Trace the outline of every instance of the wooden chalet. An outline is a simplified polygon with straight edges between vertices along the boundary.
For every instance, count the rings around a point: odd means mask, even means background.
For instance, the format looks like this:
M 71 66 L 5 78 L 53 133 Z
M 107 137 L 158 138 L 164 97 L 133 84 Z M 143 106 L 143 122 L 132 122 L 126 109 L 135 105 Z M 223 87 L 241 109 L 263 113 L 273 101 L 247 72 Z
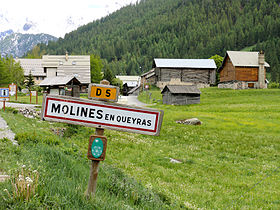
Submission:
M 39 86 L 44 88 L 48 94 L 57 95 L 65 95 L 75 97 L 79 97 L 80 95 L 80 91 L 82 84 L 76 77 L 70 76 L 67 76 L 63 77 L 51 77 L 47 78 L 40 83 Z
M 220 74 L 220 82 L 218 86 L 220 88 L 242 89 L 255 88 L 267 88 L 266 79 L 266 68 L 270 67 L 268 63 L 265 61 L 264 52 L 253 52 L 231 51 L 227 51 L 222 64 L 218 71 Z
M 185 105 L 188 104 L 196 104 L 200 103 L 200 95 L 201 93 L 197 86 L 193 85 L 166 85 L 163 89 L 161 93 L 162 94 L 163 104 Z
M 156 86 L 162 89 L 167 85 L 196 85 L 199 87 L 208 87 L 212 84 L 215 84 L 216 74 L 216 65 L 213 59 L 160 59 L 156 58 L 153 62 L 153 67 L 155 74 L 153 75 L 151 70 L 148 75 L 150 76 L 154 76 L 155 80 Z M 150 78 L 151 81 L 151 77 Z

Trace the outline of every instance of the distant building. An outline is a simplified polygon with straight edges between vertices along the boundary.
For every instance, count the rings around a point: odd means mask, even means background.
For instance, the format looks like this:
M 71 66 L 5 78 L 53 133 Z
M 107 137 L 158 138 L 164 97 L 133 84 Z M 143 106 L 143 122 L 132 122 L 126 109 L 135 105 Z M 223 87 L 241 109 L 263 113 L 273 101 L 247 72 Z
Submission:
M 36 84 L 40 84 L 45 78 L 56 77 L 62 77 L 69 76 L 76 77 L 80 81 L 82 85 L 87 86 L 91 82 L 90 65 L 90 55 L 79 55 L 69 56 L 66 52 L 66 55 L 45 55 L 40 59 L 16 59 L 17 62 L 20 62 L 21 67 L 24 69 L 24 76 L 28 76 L 30 71 L 33 76 Z
M 123 95 L 128 95 L 128 92 L 136 87 L 140 86 L 140 78 L 141 80 L 140 76 L 122 76 L 118 75 L 115 77 L 119 79 L 123 82 L 123 86 L 122 91 Z
M 49 77 L 47 78 L 39 84 L 39 86 L 45 88 L 48 94 L 57 95 L 65 95 L 75 97 L 79 97 L 80 95 L 80 89 L 82 84 L 81 83 L 76 77 L 72 76 L 64 76 L 62 77 L 58 76 L 56 77 Z
M 200 97 L 201 93 L 199 89 L 198 89 L 196 85 L 166 85 L 163 89 L 161 93 L 162 95 L 163 104 L 185 105 L 188 104 L 196 104 L 200 103 Z
M 152 69 L 151 70 L 141 75 L 141 84 L 147 84 L 147 83 L 152 85 L 156 85 L 156 82 L 155 71 L 156 70 Z
M 211 84 L 215 84 L 216 74 L 216 65 L 213 59 L 163 59 L 155 58 L 153 62 L 152 70 L 147 74 L 142 75 L 143 77 L 142 81 L 148 80 L 155 81 L 156 86 L 162 89 L 167 85 L 196 85 L 199 87 L 207 87 Z
M 35 84 L 40 84 L 46 77 L 46 73 L 44 73 L 44 70 L 42 66 L 42 59 L 22 59 L 16 58 L 15 61 L 18 62 L 24 71 L 24 76 L 27 77 L 31 72 L 31 74 L 33 77 Z
M 218 71 L 220 74 L 220 82 L 218 86 L 220 88 L 242 89 L 255 88 L 267 88 L 266 79 L 266 68 L 270 67 L 268 63 L 265 61 L 264 52 L 254 52 L 232 51 L 227 51 L 222 64 Z
M 74 76 L 83 84 L 87 84 L 87 85 L 91 82 L 90 65 L 90 56 L 88 55 L 77 55 L 69 56 L 66 52 L 66 55 L 44 55 L 42 58 L 42 66 L 44 70 L 44 73 L 46 73 L 46 77 L 65 76 Z

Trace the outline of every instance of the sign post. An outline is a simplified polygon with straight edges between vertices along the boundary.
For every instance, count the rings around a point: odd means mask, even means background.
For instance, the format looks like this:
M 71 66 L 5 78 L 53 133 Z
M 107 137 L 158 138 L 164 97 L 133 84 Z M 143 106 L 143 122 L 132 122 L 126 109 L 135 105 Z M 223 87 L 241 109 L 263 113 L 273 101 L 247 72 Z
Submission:
M 99 164 L 100 161 L 105 159 L 105 155 L 107 146 L 107 139 L 104 135 L 104 128 L 122 131 L 151 135 L 159 135 L 163 117 L 163 111 L 154 109 L 124 105 L 106 101 L 116 101 L 118 97 L 118 89 L 114 89 L 114 87 L 109 85 L 108 81 L 103 81 L 101 85 L 91 85 L 89 89 L 88 97 L 97 100 L 91 100 L 71 97 L 67 96 L 49 95 L 45 95 L 43 101 L 41 119 L 49 121 L 60 122 L 80 125 L 92 127 L 96 127 L 95 135 L 91 136 L 89 140 L 88 153 L 88 158 L 92 161 L 87 191 L 84 193 L 88 197 L 94 197 L 96 189 Z
M 5 112 L 5 107 L 6 103 L 5 105 L 6 101 L 10 100 L 9 99 L 9 88 L 0 88 L 0 101 L 3 101 L 3 109 Z
M 31 97 L 34 95 L 36 98 L 36 104 L 38 104 L 38 91 L 31 91 L 30 94 L 30 104 L 31 102 Z
M 14 94 L 17 102 L 17 85 L 13 83 L 11 84 L 9 84 L 9 88 L 10 94 L 12 97 Z

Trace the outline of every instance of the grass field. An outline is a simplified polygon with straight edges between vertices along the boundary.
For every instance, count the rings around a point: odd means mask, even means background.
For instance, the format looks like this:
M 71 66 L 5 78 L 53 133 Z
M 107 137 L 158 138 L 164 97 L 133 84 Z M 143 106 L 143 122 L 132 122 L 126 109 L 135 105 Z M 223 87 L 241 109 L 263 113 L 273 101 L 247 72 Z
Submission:
M 5 207 L 14 208 L 24 206 L 31 208 L 72 208 L 89 209 L 93 208 L 104 209 L 178 209 L 182 208 L 199 209 L 280 209 L 280 201 L 280 90 L 276 89 L 258 90 L 222 90 L 215 88 L 202 89 L 201 103 L 196 105 L 181 106 L 163 105 L 159 102 L 160 98 L 160 92 L 153 89 L 151 98 L 158 103 L 152 107 L 164 110 L 164 119 L 160 136 L 149 136 L 106 130 L 105 134 L 108 140 L 106 159 L 101 165 L 98 181 L 96 200 L 87 201 L 82 194 L 86 190 L 89 172 L 89 162 L 86 158 L 89 134 L 94 133 L 94 129 L 63 124 L 52 124 L 35 120 L 26 119 L 19 115 L 15 115 L 10 112 L 1 113 L 16 134 L 20 144 L 18 148 L 12 147 L 7 141 L 2 140 L 0 149 L 1 171 L 7 171 L 14 169 L 23 164 L 29 164 L 38 170 L 40 174 L 37 196 L 33 197 L 30 202 L 15 201 L 11 199 L 7 201 L 0 197 L 0 203 L 4 203 Z M 194 117 L 198 118 L 204 123 L 200 126 L 191 126 L 178 124 L 174 121 Z M 63 138 L 51 133 L 50 128 L 66 127 L 67 131 Z M 169 158 L 180 159 L 182 163 L 171 163 Z M 5 187 L 11 189 L 9 183 L 0 184 L 1 188 Z

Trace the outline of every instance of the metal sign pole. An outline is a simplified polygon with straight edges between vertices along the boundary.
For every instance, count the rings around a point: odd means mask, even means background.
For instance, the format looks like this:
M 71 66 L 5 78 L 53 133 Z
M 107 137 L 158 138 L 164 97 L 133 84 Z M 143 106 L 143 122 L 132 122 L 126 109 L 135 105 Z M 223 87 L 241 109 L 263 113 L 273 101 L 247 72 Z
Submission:
M 5 112 L 5 99 L 3 102 L 3 109 Z

